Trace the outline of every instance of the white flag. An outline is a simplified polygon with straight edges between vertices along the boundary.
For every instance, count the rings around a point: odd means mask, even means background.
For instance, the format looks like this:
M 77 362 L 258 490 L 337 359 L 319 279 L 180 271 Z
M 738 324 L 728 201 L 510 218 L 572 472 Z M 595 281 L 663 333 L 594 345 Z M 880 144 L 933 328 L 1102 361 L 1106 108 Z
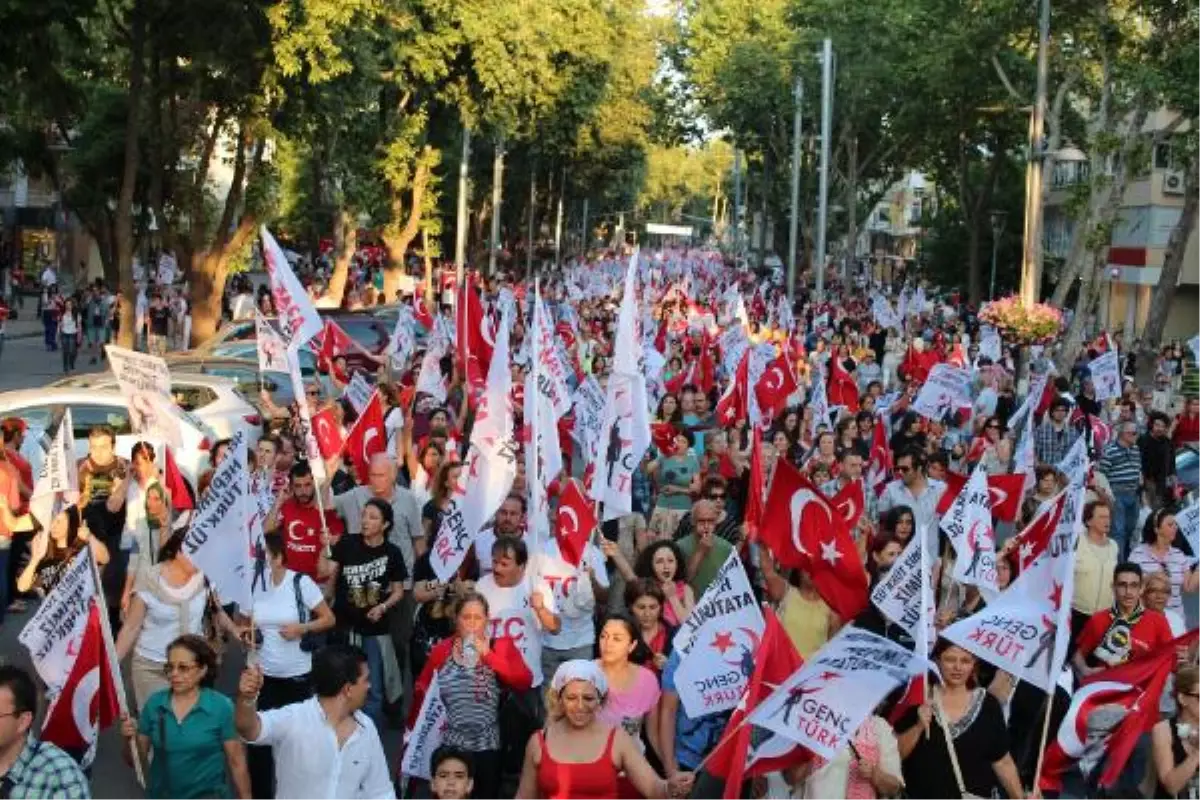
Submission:
M 160 357 L 130 350 L 109 344 L 105 346 L 109 362 L 120 389 L 128 401 L 131 424 L 135 432 L 163 440 L 178 450 L 183 446 L 179 424 L 171 391 L 171 375 L 166 362 Z
M 445 382 L 441 371 L 440 362 L 444 351 L 434 348 L 432 344 L 423 356 L 416 384 L 416 393 L 429 395 L 439 403 L 444 403 L 448 397 Z
M 411 306 L 402 305 L 388 345 L 388 352 L 391 357 L 392 366 L 394 370 L 403 371 L 408 368 L 409 360 L 416 346 L 415 334 L 413 328 L 416 323 Z
M 959 408 L 968 408 L 972 406 L 970 390 L 971 375 L 969 370 L 953 366 L 947 363 L 941 363 L 934 366 L 912 405 L 912 410 L 923 416 L 932 420 L 940 421 L 948 414 L 956 412 Z
M 978 356 L 982 357 L 986 357 L 994 363 L 998 363 L 1002 357 L 1002 342 L 999 333 L 993 328 L 989 326 L 981 326 L 980 333 Z
M 957 555 L 952 576 L 962 583 L 977 586 L 987 592 L 994 593 L 998 591 L 996 583 L 996 558 L 990 494 L 986 472 L 982 464 L 977 466 L 941 521 L 940 527 L 946 534 Z
M 1118 355 L 1116 351 L 1111 350 L 1091 361 L 1088 366 L 1095 390 L 1095 398 L 1098 403 L 1121 397 L 1121 380 Z
M 296 351 L 320 332 L 323 326 L 317 311 L 304 288 L 296 277 L 281 248 L 264 224 L 261 229 L 264 260 L 268 274 L 273 299 L 283 333 L 288 339 L 288 348 Z
M 289 347 L 287 351 L 288 370 L 295 400 L 298 409 L 299 435 L 305 442 L 305 453 L 315 480 L 318 486 L 326 480 L 327 474 L 317 441 L 314 434 L 311 410 L 309 406 L 301 373 L 297 352 Z
M 65 505 L 77 501 L 79 496 L 78 472 L 75 455 L 75 444 L 71 411 L 68 406 L 64 412 L 57 430 L 43 461 L 29 501 L 29 511 L 45 530 L 49 530 L 54 518 Z
M 830 419 L 830 408 L 827 395 L 824 375 L 822 370 L 819 366 L 812 370 L 812 381 L 810 389 L 809 403 L 813 411 L 810 432 L 815 441 L 822 426 L 831 430 L 833 426 Z
M 747 718 L 749 723 L 768 729 L 826 759 L 831 759 L 850 743 L 856 730 L 890 692 L 907 682 L 911 675 L 923 673 L 927 661 L 909 650 L 882 637 L 852 626 L 843 629 L 757 707 Z
M 356 414 L 361 416 L 375 389 L 368 382 L 362 372 L 355 372 L 344 390 L 343 396 L 354 409 Z
M 405 748 L 400 770 L 402 775 L 431 780 L 431 763 L 432 755 L 441 744 L 449 722 L 446 707 L 440 696 L 440 686 L 438 676 L 436 672 L 425 694 L 419 714 L 411 730 L 405 733 Z
M 933 594 L 929 578 L 922 579 L 922 570 L 928 571 L 930 566 L 923 552 L 923 544 L 929 537 L 920 532 L 911 538 L 903 551 L 872 591 L 871 600 L 885 618 L 904 629 L 915 641 L 919 639 L 923 619 L 928 642 L 936 639 L 936 632 L 933 628 L 936 614 Z
M 529 499 L 527 516 L 532 553 L 540 553 L 551 537 L 548 485 L 557 478 L 562 468 L 562 456 L 557 424 L 560 415 L 556 407 L 561 402 L 568 411 L 570 404 L 566 383 L 556 371 L 557 357 L 553 348 L 554 341 L 547 312 L 535 285 L 533 332 L 528 338 L 531 354 L 532 369 L 525 379 L 524 398 L 524 423 L 527 430 L 525 453 Z
M 689 616 L 678 629 L 673 644 L 681 658 L 676 674 L 676 685 L 680 700 L 689 717 L 696 718 L 735 707 L 754 670 L 754 657 L 765 628 L 765 620 L 755 600 L 750 582 L 736 550 L 730 554 Z
M 567 381 L 568 367 L 566 362 L 560 358 L 557 338 L 554 333 L 553 321 L 539 293 L 535 291 L 532 336 L 527 339 L 530 343 L 534 361 L 534 371 L 539 374 L 537 386 L 540 394 L 544 395 L 555 416 L 549 422 L 555 422 L 570 410 L 571 400 Z
M 1175 515 L 1178 529 L 1190 546 L 1194 557 L 1200 556 L 1200 504 L 1193 503 L 1182 509 Z
M 598 464 L 600 457 L 600 442 L 603 436 L 605 392 L 594 376 L 588 375 L 578 386 L 573 397 L 574 421 L 572 436 L 581 447 L 586 464 Z
M 506 314 L 502 317 L 487 377 L 487 385 L 478 405 L 465 463 L 434 542 L 431 564 L 440 581 L 448 581 L 458 568 L 478 533 L 499 507 L 508 493 L 516 474 L 517 445 L 513 433 L 510 358 L 510 316 Z
M 240 430 L 235 433 L 226 456 L 216 469 L 208 490 L 201 498 L 183 542 L 183 551 L 216 589 L 223 601 L 235 603 L 244 611 L 251 609 L 251 586 L 254 554 L 248 528 L 250 499 L 247 463 L 247 448 L 244 433 Z
M 53 696 L 60 692 L 69 675 L 84 634 L 92 600 L 99 591 L 94 579 L 90 548 L 84 546 L 72 559 L 61 573 L 57 582 L 20 633 L 18 639 L 29 651 L 33 665 L 39 676 L 47 684 L 47 693 Z
M 260 372 L 284 372 L 288 370 L 286 353 L 287 343 L 272 323 L 256 310 L 255 315 L 257 350 Z

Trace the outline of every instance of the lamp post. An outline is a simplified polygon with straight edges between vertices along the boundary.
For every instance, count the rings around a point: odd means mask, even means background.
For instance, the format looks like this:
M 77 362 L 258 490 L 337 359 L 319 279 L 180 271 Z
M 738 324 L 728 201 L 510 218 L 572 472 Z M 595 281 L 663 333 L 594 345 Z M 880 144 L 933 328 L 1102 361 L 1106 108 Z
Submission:
M 1002 210 L 992 210 L 989 214 L 993 239 L 991 270 L 989 289 L 989 300 L 995 300 L 995 288 L 998 248 L 999 241 L 1003 234 L 1006 224 L 1007 212 Z
M 1043 211 L 1043 171 L 1045 155 L 1044 129 L 1047 106 L 1048 48 L 1050 21 L 1050 0 L 1039 0 L 1039 40 L 1037 54 L 1035 103 L 1030 117 L 1024 222 L 1024 232 L 1020 290 L 1021 305 L 1028 308 L 1039 301 L 1043 261 L 1042 237 Z

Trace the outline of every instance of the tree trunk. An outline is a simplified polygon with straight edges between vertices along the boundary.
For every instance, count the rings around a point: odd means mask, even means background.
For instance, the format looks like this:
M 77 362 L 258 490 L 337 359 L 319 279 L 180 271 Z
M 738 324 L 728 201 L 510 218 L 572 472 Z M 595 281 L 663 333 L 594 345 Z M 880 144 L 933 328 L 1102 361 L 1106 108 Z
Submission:
M 212 249 L 197 253 L 193 261 L 191 287 L 193 300 L 192 311 L 192 343 L 204 342 L 215 333 L 221 321 L 221 302 L 228 272 L 228 264 L 232 255 L 240 251 L 255 234 L 258 222 L 253 215 L 248 214 L 243 216 L 235 232 L 227 241 L 217 243 Z
M 348 278 L 349 266 L 357 247 L 357 235 L 358 231 L 356 221 L 346 209 L 342 208 L 338 212 L 335 229 L 335 259 L 328 287 L 329 296 L 337 301 L 338 305 L 342 305 L 345 288 Z
M 980 227 L 978 219 L 973 217 L 967 220 L 968 232 L 967 262 L 968 272 L 968 298 L 970 303 L 978 305 L 982 296 L 982 280 L 980 244 Z
M 137 288 L 134 282 L 132 266 L 133 250 L 132 209 L 139 162 L 139 139 L 141 132 L 141 98 L 144 80 L 145 22 L 141 0 L 135 0 L 130 13 L 130 60 L 127 121 L 124 136 L 123 170 L 117 203 L 115 224 L 116 276 L 107 276 L 112 284 L 118 286 L 121 297 L 118 344 L 128 348 L 134 345 L 137 295 Z
M 400 277 L 404 272 L 404 261 L 408 248 L 419 231 L 424 195 L 431 176 L 431 166 L 434 160 L 432 148 L 426 144 L 418 156 L 414 168 L 407 220 L 404 216 L 404 203 L 398 192 L 393 195 L 391 207 L 391 219 L 382 234 L 383 243 L 388 252 L 388 263 L 384 275 L 384 292 L 386 297 L 394 298 L 399 287 Z

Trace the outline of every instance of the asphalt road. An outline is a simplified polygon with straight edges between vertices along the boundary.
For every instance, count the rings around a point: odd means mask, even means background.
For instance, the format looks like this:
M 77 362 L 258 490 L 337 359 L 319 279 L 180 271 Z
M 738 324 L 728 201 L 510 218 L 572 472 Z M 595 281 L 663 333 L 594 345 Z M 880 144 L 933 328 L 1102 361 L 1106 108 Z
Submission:
M 40 324 L 26 321 L 24 312 L 20 320 L 8 323 L 3 350 L 0 354 L 0 391 L 19 389 L 37 388 L 64 377 L 61 351 L 47 351 L 42 337 Z M 76 373 L 92 372 L 108 368 L 104 363 L 90 364 L 92 354 L 81 352 L 76 361 Z M 26 310 L 32 312 L 33 301 L 27 301 Z

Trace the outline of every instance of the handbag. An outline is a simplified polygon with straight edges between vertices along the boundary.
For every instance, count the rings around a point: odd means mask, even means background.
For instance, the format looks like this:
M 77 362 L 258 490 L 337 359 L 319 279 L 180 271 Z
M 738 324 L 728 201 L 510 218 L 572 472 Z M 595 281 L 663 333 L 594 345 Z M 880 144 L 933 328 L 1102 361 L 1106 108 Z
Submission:
M 326 645 L 326 635 L 322 633 L 307 631 L 302 636 L 299 643 L 300 650 L 307 653 L 315 652 Z M 300 584 L 303 574 L 295 573 L 293 577 L 293 586 L 297 610 L 298 622 L 302 625 L 307 623 L 311 618 L 311 614 L 305 606 L 301 593 Z
M 975 798 L 982 798 L 982 796 L 966 791 L 957 755 L 956 749 L 952 735 L 941 709 L 940 695 L 934 694 L 934 715 L 937 719 L 942 730 L 949 754 L 952 767 L 961 798 L 965 800 L 971 800 Z

